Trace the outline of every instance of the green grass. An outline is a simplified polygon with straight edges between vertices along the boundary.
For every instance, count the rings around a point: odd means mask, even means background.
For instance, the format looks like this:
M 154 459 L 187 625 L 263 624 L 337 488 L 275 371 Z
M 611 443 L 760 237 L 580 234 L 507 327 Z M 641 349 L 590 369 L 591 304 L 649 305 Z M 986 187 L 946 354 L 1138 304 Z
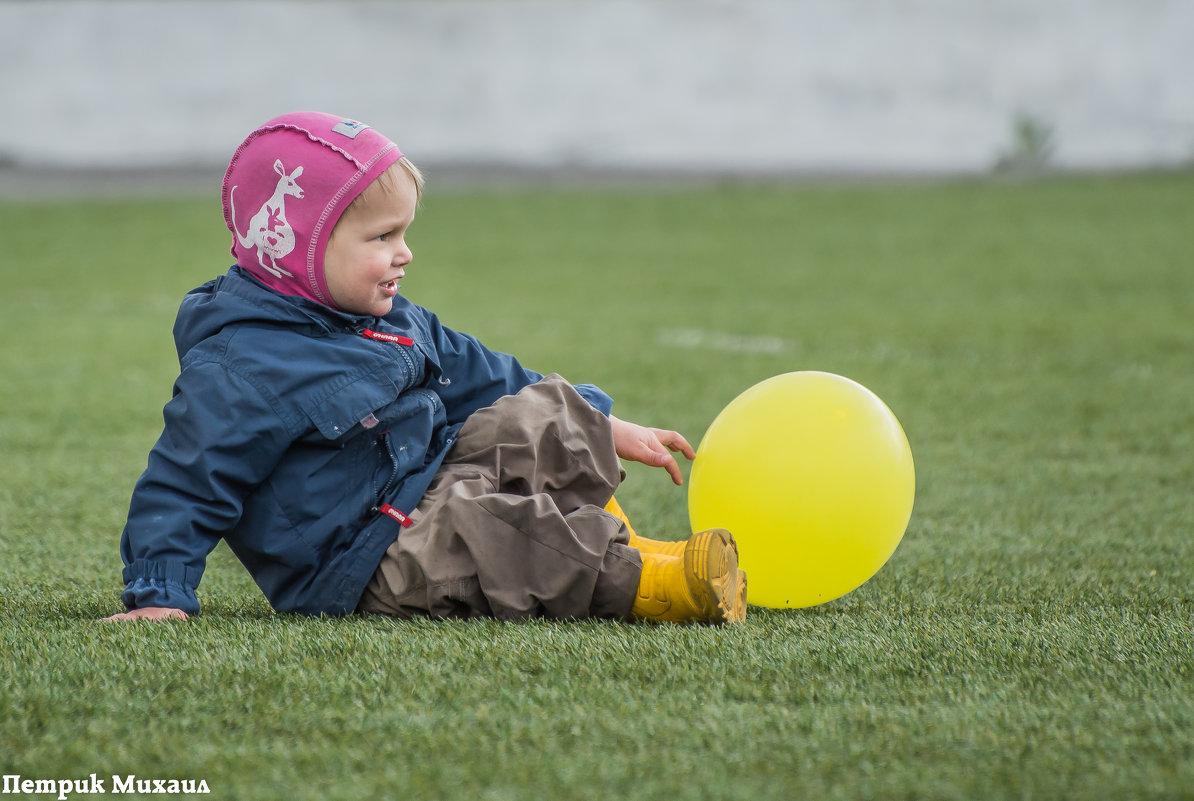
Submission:
M 404 288 L 446 320 L 535 367 L 605 387 L 626 419 L 681 429 L 695 445 L 718 410 L 753 382 L 788 370 L 821 369 L 848 375 L 879 393 L 902 421 L 917 461 L 917 502 L 907 535 L 889 564 L 857 591 L 814 610 L 752 610 L 746 626 L 722 629 L 626 625 L 309 619 L 274 615 L 225 547 L 215 552 L 200 591 L 206 612 L 186 625 L 106 627 L 95 620 L 118 609 L 120 526 L 177 368 L 169 332 L 180 295 L 226 268 L 228 239 L 216 200 L 40 202 L 0 205 L 3 287 L 0 297 L 0 453 L 5 464 L 0 496 L 0 772 L 35 778 L 125 775 L 206 779 L 214 798 L 599 799 L 1194 798 L 1194 276 L 1190 266 L 1194 173 L 862 186 L 725 186 L 676 191 L 430 193 L 410 238 L 417 256 Z M 633 466 L 619 497 L 641 532 L 675 539 L 686 529 L 685 497 L 659 472 Z

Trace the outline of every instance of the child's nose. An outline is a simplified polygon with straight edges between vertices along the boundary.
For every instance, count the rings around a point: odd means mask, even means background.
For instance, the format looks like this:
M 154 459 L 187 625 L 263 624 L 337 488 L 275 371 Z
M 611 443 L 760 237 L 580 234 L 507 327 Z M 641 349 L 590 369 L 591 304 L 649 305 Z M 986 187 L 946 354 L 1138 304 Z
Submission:
M 404 241 L 401 248 L 395 253 L 394 259 L 394 263 L 398 265 L 405 265 L 409 263 L 413 260 L 413 253 L 408 245 Z

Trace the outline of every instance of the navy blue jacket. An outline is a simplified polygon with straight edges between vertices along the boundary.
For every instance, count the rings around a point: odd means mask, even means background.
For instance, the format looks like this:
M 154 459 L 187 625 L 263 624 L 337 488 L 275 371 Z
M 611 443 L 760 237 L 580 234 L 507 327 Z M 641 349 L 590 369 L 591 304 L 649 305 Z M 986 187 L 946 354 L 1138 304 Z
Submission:
M 173 328 L 181 370 L 164 413 L 164 429 L 135 488 L 121 543 L 125 607 L 163 606 L 198 612 L 196 592 L 209 553 L 223 537 L 276 610 L 315 614 L 351 613 L 401 525 L 395 518 L 417 506 L 467 416 L 543 378 L 508 355 L 490 351 L 474 338 L 443 327 L 434 314 L 398 296 L 391 313 L 382 318 L 345 315 L 311 301 L 274 292 L 235 266 L 227 274 L 187 293 Z M 613 402 L 594 385 L 576 386 L 595 408 L 608 415 Z M 392 518 L 378 508 L 398 510 Z

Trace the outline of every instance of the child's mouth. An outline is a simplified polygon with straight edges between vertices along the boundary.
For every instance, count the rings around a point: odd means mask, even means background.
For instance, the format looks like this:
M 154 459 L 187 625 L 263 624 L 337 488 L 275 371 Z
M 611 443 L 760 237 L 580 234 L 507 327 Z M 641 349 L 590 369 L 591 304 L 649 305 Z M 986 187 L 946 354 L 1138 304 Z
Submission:
M 379 285 L 381 288 L 384 294 L 391 297 L 397 294 L 400 286 L 396 279 Z

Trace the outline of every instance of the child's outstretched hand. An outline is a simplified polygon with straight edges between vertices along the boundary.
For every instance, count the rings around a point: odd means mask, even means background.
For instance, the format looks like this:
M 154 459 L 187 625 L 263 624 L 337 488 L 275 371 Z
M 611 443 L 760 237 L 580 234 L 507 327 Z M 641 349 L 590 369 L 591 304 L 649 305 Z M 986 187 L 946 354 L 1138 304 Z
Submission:
M 610 415 L 609 419 L 611 424 L 616 452 L 620 458 L 639 462 L 654 467 L 664 467 L 676 485 L 681 485 L 683 481 L 677 461 L 668 450 L 681 452 L 690 460 L 696 456 L 694 450 L 682 435 L 675 431 L 650 428 L 624 421 Z
M 189 616 L 181 610 L 172 608 L 150 607 L 144 607 L 103 618 L 102 622 L 122 622 L 144 620 L 150 620 L 154 621 L 174 619 L 187 620 Z

